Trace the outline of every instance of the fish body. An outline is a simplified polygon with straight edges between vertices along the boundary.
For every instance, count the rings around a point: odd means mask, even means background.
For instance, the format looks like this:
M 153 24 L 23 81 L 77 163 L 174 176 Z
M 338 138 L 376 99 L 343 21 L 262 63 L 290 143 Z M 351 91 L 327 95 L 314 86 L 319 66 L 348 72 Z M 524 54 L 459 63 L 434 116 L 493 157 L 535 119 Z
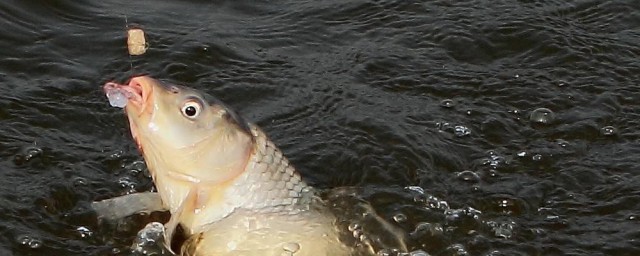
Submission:
M 351 250 L 340 242 L 334 216 L 326 209 L 312 187 L 306 184 L 281 152 L 258 127 L 246 121 L 217 99 L 185 87 L 169 85 L 146 76 L 132 78 L 128 85 L 108 83 L 104 86 L 105 92 L 118 92 L 127 98 L 125 109 L 128 117 L 132 135 L 144 157 L 162 202 L 162 207 L 169 210 L 172 217 L 167 226 L 168 242 L 177 224 L 181 226 L 188 238 L 180 251 L 181 255 L 349 255 Z

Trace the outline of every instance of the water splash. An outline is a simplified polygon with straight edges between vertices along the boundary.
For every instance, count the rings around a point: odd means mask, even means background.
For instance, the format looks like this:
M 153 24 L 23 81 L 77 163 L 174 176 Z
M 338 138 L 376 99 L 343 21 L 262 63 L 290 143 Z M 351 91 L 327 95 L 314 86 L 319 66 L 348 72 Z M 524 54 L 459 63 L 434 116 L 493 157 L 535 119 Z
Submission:
M 138 232 L 136 237 L 131 248 L 131 252 L 135 255 L 142 255 L 146 256 L 151 255 L 163 255 L 168 254 L 167 250 L 164 246 L 164 227 L 162 223 L 156 222 L 151 222 Z

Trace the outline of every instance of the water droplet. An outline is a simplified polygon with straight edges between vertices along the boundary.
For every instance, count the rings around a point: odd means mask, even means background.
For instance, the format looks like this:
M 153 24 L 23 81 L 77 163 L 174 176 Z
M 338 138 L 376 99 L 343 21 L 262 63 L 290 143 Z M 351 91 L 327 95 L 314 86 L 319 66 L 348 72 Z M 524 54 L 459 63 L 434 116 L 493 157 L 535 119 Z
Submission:
M 455 102 L 453 100 L 449 99 L 445 99 L 440 102 L 440 106 L 446 108 L 451 108 L 455 106 Z
M 18 243 L 24 246 L 34 249 L 40 248 L 42 245 L 42 241 L 38 238 L 33 237 L 28 235 L 22 235 L 17 238 Z
M 93 233 L 90 229 L 86 227 L 81 226 L 77 228 L 76 229 L 80 235 L 80 237 L 85 238 L 89 237 L 93 235 Z
M 405 222 L 407 220 L 407 216 L 405 214 L 399 213 L 393 216 L 394 221 L 396 221 L 398 223 Z
M 601 135 L 606 136 L 612 136 L 616 134 L 617 134 L 617 129 L 615 127 L 611 126 L 604 126 L 606 127 L 602 127 L 600 130 Z
M 541 124 L 546 125 L 550 124 L 555 120 L 555 116 L 554 112 L 547 108 L 538 108 L 531 112 L 530 117 L 530 122 L 534 123 L 535 124 Z
M 480 176 L 476 173 L 472 171 L 468 170 L 466 170 L 456 174 L 457 178 L 463 181 L 475 183 L 477 183 L 481 180 Z
M 461 137 L 469 135 L 471 133 L 470 129 L 464 126 L 455 126 L 454 130 L 454 134 L 458 137 Z

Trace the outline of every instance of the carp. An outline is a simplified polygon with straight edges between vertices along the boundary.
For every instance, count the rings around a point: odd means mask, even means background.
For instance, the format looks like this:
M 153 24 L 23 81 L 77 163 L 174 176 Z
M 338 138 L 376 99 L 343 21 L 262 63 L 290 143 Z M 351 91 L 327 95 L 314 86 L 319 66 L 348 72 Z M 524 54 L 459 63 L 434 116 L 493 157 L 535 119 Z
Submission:
M 125 109 L 129 122 L 131 134 L 143 156 L 158 193 L 148 192 L 128 195 L 94 203 L 93 206 L 100 215 L 115 218 L 136 213 L 167 210 L 171 213 L 171 218 L 165 226 L 165 240 L 169 244 L 178 225 L 187 237 L 177 253 L 181 255 L 349 255 L 354 251 L 340 241 L 335 216 L 327 208 L 314 189 L 302 180 L 299 174 L 282 153 L 260 128 L 244 119 L 216 98 L 186 87 L 168 84 L 146 76 L 139 76 L 131 79 L 128 84 L 106 83 L 103 88 L 107 95 L 114 95 L 116 105 Z

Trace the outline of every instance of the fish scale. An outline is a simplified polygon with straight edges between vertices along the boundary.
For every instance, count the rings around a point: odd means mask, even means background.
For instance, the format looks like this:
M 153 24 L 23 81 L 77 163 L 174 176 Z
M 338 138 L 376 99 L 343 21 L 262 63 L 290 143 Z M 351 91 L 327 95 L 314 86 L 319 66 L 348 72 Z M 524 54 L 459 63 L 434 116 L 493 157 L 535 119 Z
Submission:
M 224 255 L 297 255 L 303 256 L 320 255 L 347 255 L 349 250 L 339 243 L 333 218 L 312 202 L 317 202 L 314 190 L 303 181 L 281 152 L 266 136 L 261 130 L 254 125 L 250 125 L 255 144 L 245 171 L 236 181 L 230 193 L 241 191 L 251 196 L 240 205 L 228 216 L 210 225 L 207 230 L 192 236 L 181 247 L 181 255 L 195 256 Z M 303 249 L 295 253 L 289 251 L 289 247 Z
M 246 186 L 251 195 L 252 200 L 245 201 L 240 207 L 244 209 L 250 209 L 260 211 L 274 212 L 266 207 L 285 206 L 281 208 L 279 207 L 278 211 L 291 211 L 296 212 L 304 208 L 304 205 L 297 204 L 301 200 L 297 200 L 306 195 L 311 196 L 313 189 L 300 179 L 299 175 L 280 151 L 266 136 L 262 130 L 251 124 L 251 133 L 255 140 L 254 152 L 251 156 L 243 177 L 239 177 L 234 189 L 241 189 L 242 186 Z M 302 200 L 307 202 L 310 200 Z

